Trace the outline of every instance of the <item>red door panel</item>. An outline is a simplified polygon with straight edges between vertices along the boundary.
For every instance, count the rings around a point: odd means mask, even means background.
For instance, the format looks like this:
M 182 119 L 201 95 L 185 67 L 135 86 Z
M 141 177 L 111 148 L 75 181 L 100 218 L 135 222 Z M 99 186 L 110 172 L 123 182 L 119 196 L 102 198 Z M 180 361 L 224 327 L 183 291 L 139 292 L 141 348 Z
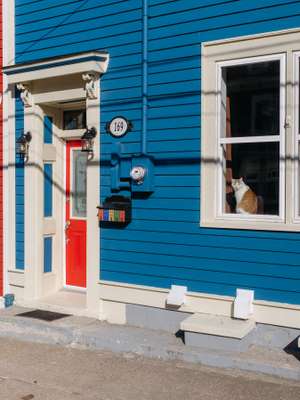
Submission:
M 66 285 L 86 288 L 86 168 L 87 158 L 86 153 L 81 152 L 81 141 L 71 141 L 67 143 L 66 168 L 66 223 L 65 227 L 66 245 Z

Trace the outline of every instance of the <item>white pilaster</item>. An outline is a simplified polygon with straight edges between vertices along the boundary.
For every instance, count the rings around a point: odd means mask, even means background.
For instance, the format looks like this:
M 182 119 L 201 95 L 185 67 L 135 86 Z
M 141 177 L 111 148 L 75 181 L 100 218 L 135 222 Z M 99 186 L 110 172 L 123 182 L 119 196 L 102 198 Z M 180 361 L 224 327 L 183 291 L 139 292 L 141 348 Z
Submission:
M 89 128 L 94 127 L 97 129 L 97 133 L 94 143 L 94 157 L 88 162 L 87 173 L 87 306 L 89 314 L 98 317 L 99 313 L 98 294 L 99 271 L 100 257 L 100 244 L 99 229 L 97 217 L 97 210 L 96 208 L 99 202 L 100 194 L 100 80 L 98 76 L 94 82 L 96 91 L 94 99 L 87 98 L 86 102 L 87 124 Z
M 33 106 L 24 108 L 24 132 L 30 131 L 32 135 L 32 139 L 30 143 L 28 160 L 25 165 L 25 252 L 25 286 L 24 301 L 34 300 L 41 297 L 43 270 L 43 230 L 44 226 L 43 221 L 43 136 L 43 121 L 41 109 L 33 104 Z
M 4 244 L 3 248 L 4 288 L 4 293 L 9 292 L 8 269 L 15 269 L 15 167 L 15 112 L 14 89 L 13 85 L 9 86 L 7 76 L 3 75 L 3 92 L 2 96 L 3 112 L 3 200 L 3 212 L 4 216 L 3 225 L 3 236 Z M 3 65 L 13 65 L 15 61 L 15 0 L 3 0 L 2 7 L 3 47 Z

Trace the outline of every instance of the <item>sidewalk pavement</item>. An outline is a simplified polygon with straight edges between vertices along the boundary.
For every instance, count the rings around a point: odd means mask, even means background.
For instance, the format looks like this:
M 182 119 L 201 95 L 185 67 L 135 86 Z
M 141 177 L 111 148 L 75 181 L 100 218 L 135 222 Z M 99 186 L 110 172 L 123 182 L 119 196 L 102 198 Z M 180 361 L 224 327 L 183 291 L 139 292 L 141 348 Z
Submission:
M 130 326 L 118 325 L 112 325 L 92 318 L 71 316 L 50 322 L 18 316 L 16 314 L 32 310 L 14 306 L 0 311 L 0 337 L 10 338 L 24 341 L 85 348 L 110 351 L 118 353 L 132 353 L 147 357 L 165 360 L 176 360 L 195 363 L 213 367 L 237 369 L 256 372 L 296 380 L 300 380 L 300 354 L 288 354 L 283 350 L 251 346 L 248 351 L 239 353 L 226 351 L 213 350 L 185 345 L 181 338 L 167 332 L 139 328 Z

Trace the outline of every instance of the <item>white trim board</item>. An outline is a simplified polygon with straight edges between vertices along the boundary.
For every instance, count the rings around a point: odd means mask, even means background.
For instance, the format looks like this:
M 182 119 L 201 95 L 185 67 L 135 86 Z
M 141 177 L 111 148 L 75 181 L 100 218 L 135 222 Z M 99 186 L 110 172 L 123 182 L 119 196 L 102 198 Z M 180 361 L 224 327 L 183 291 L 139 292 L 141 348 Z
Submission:
M 4 166 L 3 171 L 3 199 L 3 275 L 4 283 L 3 285 L 4 293 L 8 293 L 10 289 L 10 275 L 8 270 L 15 267 L 15 175 L 14 171 L 15 157 L 15 117 L 15 106 L 13 88 L 9 87 L 7 76 L 3 74 L 3 162 Z M 15 61 L 15 0 L 3 0 L 2 4 L 3 42 L 2 40 L 3 62 L 4 65 L 12 65 Z
M 216 86 L 217 84 L 216 106 L 217 112 L 216 119 L 218 136 L 216 143 L 218 150 L 218 159 L 221 161 L 218 166 L 216 185 L 215 192 L 216 193 L 217 209 L 216 219 L 221 219 L 225 220 L 228 218 L 239 221 L 268 221 L 273 222 L 282 221 L 284 224 L 285 210 L 285 161 L 280 161 L 285 159 L 285 123 L 286 101 L 285 91 L 286 83 L 286 77 L 285 70 L 286 58 L 285 54 L 274 54 L 274 55 L 250 57 L 227 61 L 216 62 L 217 79 Z M 228 138 L 222 137 L 223 132 L 222 115 L 221 107 L 223 91 L 222 86 L 222 69 L 227 67 L 248 65 L 266 62 L 273 62 L 277 60 L 280 64 L 280 72 L 279 79 L 280 83 L 279 90 L 280 99 L 279 110 L 280 114 L 279 131 L 277 135 L 267 135 L 248 137 L 232 137 Z M 279 215 L 243 215 L 224 212 L 225 194 L 223 164 L 224 160 L 222 144 L 268 143 L 270 142 L 277 142 L 279 145 L 279 198 Z
M 118 283 L 114 282 L 101 280 L 99 283 L 99 296 L 102 302 L 110 302 L 122 304 L 134 304 L 164 309 L 166 309 L 166 300 L 169 290 L 167 289 Z M 300 329 L 300 306 L 288 304 L 254 300 L 254 310 L 253 319 L 258 323 L 274 325 L 293 328 Z M 200 313 L 231 317 L 234 298 L 227 296 L 222 296 L 192 292 L 188 292 L 186 296 L 187 300 L 185 304 L 178 309 L 178 311 L 193 313 Z M 109 320 L 117 318 L 116 316 L 108 315 L 107 308 L 104 312 L 104 317 Z
M 300 93 L 299 88 L 300 80 L 299 82 L 300 75 L 299 71 L 300 65 L 300 52 L 295 52 L 293 55 L 293 76 L 294 80 L 297 84 L 293 86 L 294 94 L 293 98 L 294 102 L 294 107 L 292 107 L 293 125 L 292 128 L 294 139 L 294 150 L 291 156 L 299 160 L 300 135 L 299 134 L 300 129 L 299 106 L 299 100 Z M 294 174 L 293 197 L 296 201 L 293 218 L 295 222 L 300 222 L 300 215 L 299 192 L 300 192 L 299 187 L 300 183 L 299 174 L 299 162 L 296 162 L 294 166 Z

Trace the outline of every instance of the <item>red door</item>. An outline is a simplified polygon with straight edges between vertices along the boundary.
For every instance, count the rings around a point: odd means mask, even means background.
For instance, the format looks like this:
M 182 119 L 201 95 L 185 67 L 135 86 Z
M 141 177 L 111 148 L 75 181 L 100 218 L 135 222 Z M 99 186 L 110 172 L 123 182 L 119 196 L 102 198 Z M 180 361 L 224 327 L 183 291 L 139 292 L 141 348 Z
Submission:
M 65 226 L 66 248 L 66 285 L 86 288 L 86 197 L 87 175 L 87 153 L 81 151 L 81 141 L 67 141 L 66 168 L 66 219 Z

